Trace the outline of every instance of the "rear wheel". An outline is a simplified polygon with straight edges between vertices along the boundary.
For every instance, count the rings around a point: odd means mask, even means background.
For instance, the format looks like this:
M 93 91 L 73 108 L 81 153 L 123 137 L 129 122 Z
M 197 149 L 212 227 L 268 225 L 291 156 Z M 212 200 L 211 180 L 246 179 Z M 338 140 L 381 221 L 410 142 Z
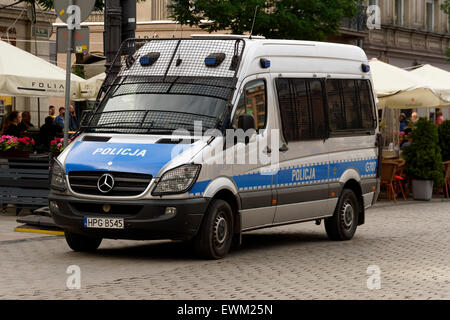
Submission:
M 211 259 L 219 259 L 224 257 L 228 252 L 232 243 L 233 229 L 233 212 L 230 205 L 226 201 L 219 199 L 214 199 L 211 203 L 206 213 L 199 231 L 194 240 L 194 247 L 197 254 L 201 257 Z
M 356 231 L 358 223 L 358 218 L 360 209 L 359 207 L 359 203 L 355 194 L 352 190 L 348 189 L 344 189 L 341 195 L 336 208 L 333 216 L 329 218 L 325 219 L 325 228 L 328 236 L 331 240 L 335 240 L 339 241 L 348 240 L 352 239 Z
M 65 231 L 65 235 L 66 241 L 69 246 L 73 251 L 80 252 L 92 252 L 96 250 L 100 245 L 102 241 L 102 238 L 97 238 L 89 237 Z

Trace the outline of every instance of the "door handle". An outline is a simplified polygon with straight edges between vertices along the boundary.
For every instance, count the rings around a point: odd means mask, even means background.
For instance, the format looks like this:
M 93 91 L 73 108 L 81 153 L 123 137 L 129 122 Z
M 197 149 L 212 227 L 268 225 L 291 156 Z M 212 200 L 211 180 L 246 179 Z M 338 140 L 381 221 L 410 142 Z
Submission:
M 273 151 L 270 149 L 270 147 L 267 146 L 263 151 L 263 153 L 269 154 Z
M 286 144 L 283 144 L 279 149 L 280 152 L 285 152 L 289 150 L 289 149 Z

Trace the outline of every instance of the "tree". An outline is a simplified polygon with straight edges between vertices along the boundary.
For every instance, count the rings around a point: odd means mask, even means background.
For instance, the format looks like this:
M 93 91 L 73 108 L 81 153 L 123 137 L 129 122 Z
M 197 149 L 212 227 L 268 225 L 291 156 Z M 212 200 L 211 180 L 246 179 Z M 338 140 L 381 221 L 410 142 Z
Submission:
M 268 38 L 317 40 L 326 40 L 328 35 L 337 34 L 343 18 L 357 16 L 361 0 L 226 0 L 173 0 L 172 4 L 168 6 L 172 18 L 184 25 L 197 26 L 209 32 L 228 30 L 235 34 L 243 34 L 251 31 L 256 6 L 257 7 L 255 24 L 253 30 L 253 35 L 262 35 Z

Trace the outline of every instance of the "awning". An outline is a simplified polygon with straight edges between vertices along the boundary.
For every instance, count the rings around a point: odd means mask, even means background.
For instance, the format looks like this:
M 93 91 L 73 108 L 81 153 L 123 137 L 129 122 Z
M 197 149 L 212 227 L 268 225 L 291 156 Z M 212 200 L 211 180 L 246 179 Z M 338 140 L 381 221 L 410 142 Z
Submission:
M 88 79 L 80 85 L 80 96 L 82 100 L 95 100 L 103 82 L 106 76 L 106 73 L 101 73 L 89 79 Z
M 0 95 L 35 97 L 47 97 L 49 96 L 64 97 L 65 93 L 65 85 L 66 71 L 63 69 L 25 51 L 0 40 Z M 79 85 L 86 80 L 73 74 L 71 76 L 71 99 L 75 99 L 79 97 Z
M 371 67 L 371 72 L 374 83 L 376 93 L 379 100 L 379 109 L 384 107 L 404 109 L 418 108 L 437 107 L 446 104 L 433 90 L 426 81 L 408 71 L 374 59 L 369 62 Z
M 410 71 L 414 75 L 419 77 L 425 81 L 441 99 L 445 101 L 447 107 L 450 106 L 450 72 L 441 69 L 428 64 L 422 66 Z

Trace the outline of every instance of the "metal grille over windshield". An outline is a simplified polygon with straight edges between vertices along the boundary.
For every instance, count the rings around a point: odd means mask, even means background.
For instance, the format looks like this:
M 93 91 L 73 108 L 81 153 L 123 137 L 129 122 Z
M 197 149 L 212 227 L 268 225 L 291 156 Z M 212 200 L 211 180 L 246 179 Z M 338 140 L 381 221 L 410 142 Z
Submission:
M 81 126 L 83 131 L 93 132 L 156 133 L 184 129 L 191 131 L 194 127 L 194 121 L 201 121 L 203 130 L 219 127 L 227 117 L 231 100 L 236 86 L 238 69 L 240 65 L 245 43 L 242 39 L 130 39 L 123 43 L 108 73 L 98 97 L 97 105 L 94 112 L 83 119 Z

